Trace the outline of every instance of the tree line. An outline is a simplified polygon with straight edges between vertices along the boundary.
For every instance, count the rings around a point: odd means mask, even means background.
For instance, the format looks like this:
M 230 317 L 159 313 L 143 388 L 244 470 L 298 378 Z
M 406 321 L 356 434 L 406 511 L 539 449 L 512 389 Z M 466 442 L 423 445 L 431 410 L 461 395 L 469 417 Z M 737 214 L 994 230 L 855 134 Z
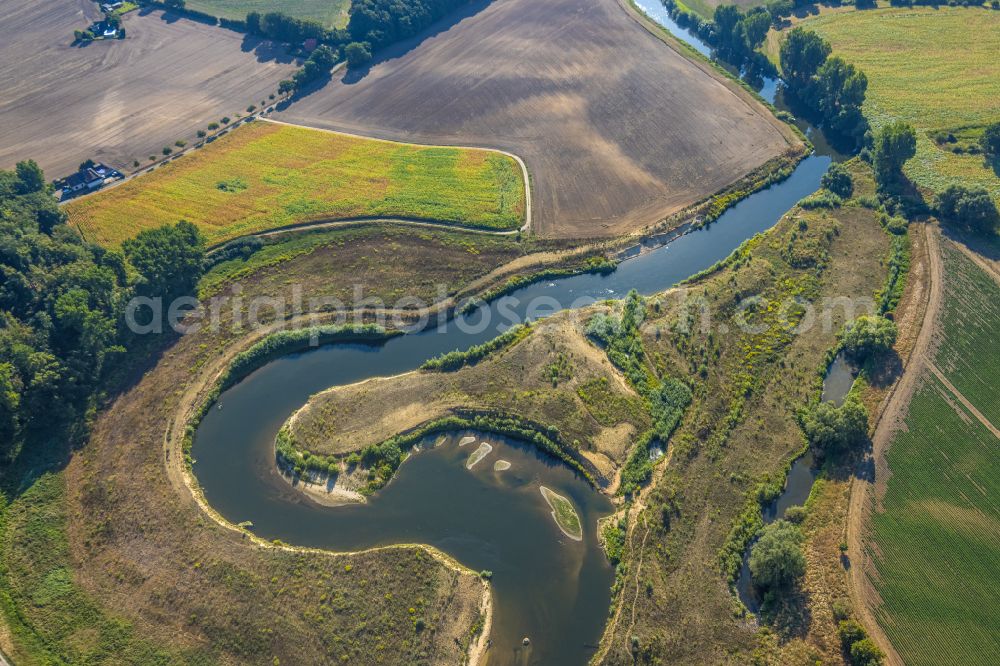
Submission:
M 132 334 L 125 325 L 125 307 L 132 296 L 161 297 L 164 301 L 192 293 L 203 268 L 204 244 L 197 229 L 187 222 L 142 232 L 116 251 L 88 243 L 66 222 L 38 165 L 31 160 L 18 163 L 14 171 L 0 170 L 0 462 L 9 462 L 26 446 L 39 447 L 82 438 L 115 367 L 153 341 Z

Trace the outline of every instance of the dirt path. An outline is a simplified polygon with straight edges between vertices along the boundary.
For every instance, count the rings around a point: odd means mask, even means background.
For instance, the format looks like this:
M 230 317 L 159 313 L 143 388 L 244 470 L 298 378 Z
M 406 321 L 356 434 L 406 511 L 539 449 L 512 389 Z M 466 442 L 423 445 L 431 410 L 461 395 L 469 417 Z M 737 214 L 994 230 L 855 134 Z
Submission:
M 1000 441 L 1000 430 L 989 421 L 959 390 L 951 383 L 934 363 L 930 359 L 926 359 L 926 364 L 928 368 L 962 404 L 971 414 Z
M 922 229 L 926 240 L 928 263 L 927 305 L 913 349 L 905 365 L 903 374 L 883 401 L 872 441 L 876 475 L 883 475 L 887 470 L 883 461 L 885 451 L 906 414 L 911 399 L 925 367 L 930 365 L 926 355 L 934 335 L 935 324 L 943 299 L 943 276 L 938 231 L 930 225 L 924 225 Z M 852 603 L 872 638 L 886 654 L 889 666 L 902 666 L 903 662 L 878 624 L 872 611 L 878 598 L 866 575 L 872 565 L 864 546 L 864 528 L 867 514 L 873 507 L 875 480 L 855 478 L 852 483 L 847 528 L 848 553 L 852 564 L 849 570 L 848 581 Z
M 995 264 L 986 260 L 975 252 L 967 247 L 964 243 L 954 241 L 951 245 L 959 250 L 969 259 L 982 269 L 989 275 L 1000 285 L 1000 273 Z

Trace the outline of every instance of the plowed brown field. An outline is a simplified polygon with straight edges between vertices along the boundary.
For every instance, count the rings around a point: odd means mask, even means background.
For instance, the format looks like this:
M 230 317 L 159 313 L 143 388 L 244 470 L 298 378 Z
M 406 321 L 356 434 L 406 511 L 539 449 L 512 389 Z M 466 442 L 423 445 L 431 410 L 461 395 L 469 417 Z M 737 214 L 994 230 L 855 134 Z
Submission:
M 546 236 L 575 237 L 608 236 L 640 229 L 730 184 L 789 147 L 786 130 L 762 105 L 704 63 L 694 63 L 646 29 L 632 12 L 612 0 L 496 0 L 489 4 L 478 0 L 422 37 L 389 51 L 365 73 L 340 72 L 331 83 L 305 94 L 276 116 L 283 120 L 396 140 L 502 148 L 523 157 L 533 178 L 536 232 Z
M 98 159 L 121 169 L 130 169 L 134 159 L 148 165 L 148 158 L 180 139 L 191 143 L 197 130 L 224 116 L 232 117 L 276 91 L 277 83 L 295 69 L 295 63 L 265 42 L 160 12 L 132 12 L 125 17 L 127 40 L 95 42 L 83 47 L 72 46 L 74 29 L 82 29 L 101 14 L 92 0 L 3 1 L 0 10 L 0 168 L 9 168 L 20 159 L 35 158 L 51 178 L 67 175 L 88 157 Z

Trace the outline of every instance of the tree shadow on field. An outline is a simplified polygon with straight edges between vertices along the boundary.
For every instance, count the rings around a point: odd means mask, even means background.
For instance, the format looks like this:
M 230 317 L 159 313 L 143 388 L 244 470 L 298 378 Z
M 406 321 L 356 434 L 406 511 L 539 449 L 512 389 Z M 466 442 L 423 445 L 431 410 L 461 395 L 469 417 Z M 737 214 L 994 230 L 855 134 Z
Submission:
M 367 76 L 373 67 L 379 64 L 402 57 L 418 47 L 425 41 L 448 31 L 466 19 L 474 16 L 488 7 L 492 0 L 475 0 L 455 10 L 416 35 L 392 45 L 377 52 L 371 62 L 362 67 L 349 69 L 340 80 L 341 84 L 350 85 L 357 83 Z
M 289 52 L 286 46 L 276 42 L 253 35 L 244 34 L 241 44 L 241 50 L 246 53 L 253 53 L 259 63 L 272 62 L 279 64 L 300 64 L 301 58 Z

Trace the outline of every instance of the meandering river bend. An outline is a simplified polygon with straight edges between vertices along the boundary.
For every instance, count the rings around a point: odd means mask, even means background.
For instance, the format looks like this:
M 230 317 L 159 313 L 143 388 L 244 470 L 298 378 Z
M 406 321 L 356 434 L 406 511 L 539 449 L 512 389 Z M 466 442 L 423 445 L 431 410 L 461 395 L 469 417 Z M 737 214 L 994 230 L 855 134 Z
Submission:
M 493 571 L 494 614 L 488 662 L 493 666 L 512 664 L 580 665 L 591 657 L 607 619 L 614 573 L 597 540 L 597 520 L 613 510 L 610 501 L 564 464 L 515 441 L 476 433 L 477 440 L 491 442 L 494 451 L 470 471 L 464 464 L 474 447 L 458 447 L 458 435 L 405 461 L 394 479 L 365 505 L 321 507 L 290 486 L 276 471 L 273 444 L 279 426 L 314 393 L 329 387 L 413 370 L 435 355 L 488 341 L 511 324 L 511 318 L 537 317 L 623 295 L 633 288 L 646 295 L 659 292 L 727 257 L 743 241 L 775 224 L 798 200 L 816 190 L 834 153 L 816 140 L 817 152 L 803 160 L 787 180 L 754 194 L 727 211 L 713 224 L 627 259 L 608 275 L 582 275 L 533 284 L 469 313 L 446 327 L 398 337 L 378 345 L 346 344 L 324 347 L 274 360 L 222 394 L 197 429 L 193 449 L 194 471 L 208 502 L 231 522 L 252 521 L 257 535 L 293 544 L 343 551 L 397 543 L 431 544 L 473 569 Z M 542 484 L 571 499 L 581 517 L 584 540 L 570 540 L 558 529 L 538 488 Z M 495 472 L 492 465 L 501 459 L 512 462 L 510 470 Z M 682 32 L 700 51 L 708 47 Z M 652 18 L 663 21 L 664 15 L 647 9 Z M 772 81 L 763 90 L 773 95 Z

